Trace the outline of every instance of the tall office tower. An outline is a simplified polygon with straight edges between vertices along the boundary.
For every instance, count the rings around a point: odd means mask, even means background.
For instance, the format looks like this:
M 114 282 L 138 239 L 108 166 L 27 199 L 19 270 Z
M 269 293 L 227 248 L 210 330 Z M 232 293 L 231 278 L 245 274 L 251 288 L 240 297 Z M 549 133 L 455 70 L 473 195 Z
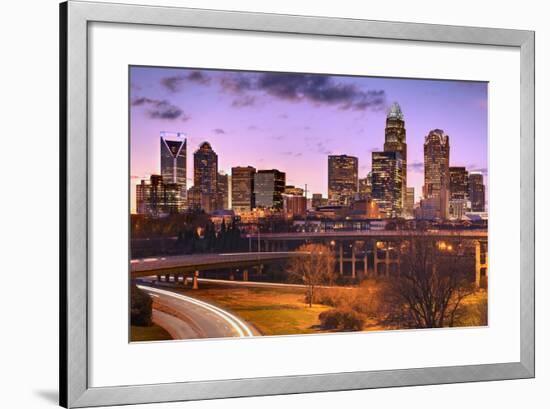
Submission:
M 183 133 L 160 132 L 160 166 L 162 179 L 165 184 L 175 183 L 180 185 L 180 196 L 183 207 L 186 207 L 187 191 L 186 171 L 187 167 L 186 140 Z
M 213 150 L 211 146 L 208 142 L 203 142 L 194 154 L 194 186 L 199 187 L 202 196 L 201 201 L 201 206 L 206 212 L 210 212 L 216 209 L 217 190 L 218 168 L 218 159 L 217 155 Z
M 468 172 L 465 167 L 449 167 L 450 189 L 450 200 L 468 200 Z
M 449 191 L 450 178 L 449 175 L 449 154 L 450 150 L 449 141 L 449 137 L 440 129 L 430 130 L 430 133 L 425 137 L 424 148 L 424 177 L 423 196 L 434 210 L 433 218 L 439 218 L 443 220 L 448 219 Z
M 222 210 L 229 209 L 229 176 L 223 172 L 218 172 L 217 179 L 217 203 L 216 208 Z
M 386 120 L 385 136 L 384 151 L 395 152 L 399 152 L 400 154 L 403 165 L 402 188 L 401 195 L 402 193 L 402 202 L 406 203 L 407 171 L 407 155 L 406 132 L 404 118 L 401 108 L 397 102 L 394 102 L 388 112 Z
M 202 194 L 199 186 L 193 186 L 188 189 L 187 194 L 187 206 L 189 210 L 193 210 L 193 211 L 202 209 L 203 207 L 203 200 L 204 198 Z
M 400 153 L 393 151 L 383 152 L 372 152 L 372 198 L 378 205 L 380 216 L 387 218 L 393 218 L 401 216 L 403 208 L 402 186 L 403 164 Z
M 269 170 L 258 170 L 254 177 L 254 187 L 255 207 L 261 208 L 276 209 L 283 210 L 283 195 L 285 188 L 286 177 L 285 173 L 275 169 Z
M 405 201 L 403 207 L 403 216 L 408 217 L 410 217 L 409 218 L 414 216 L 414 208 L 415 192 L 414 187 L 408 187 L 406 188 L 406 192 Z
M 254 192 L 254 177 L 256 170 L 254 167 L 249 166 L 245 167 L 233 167 L 231 174 L 231 204 L 232 208 L 237 214 L 251 211 L 255 207 Z
M 469 176 L 469 199 L 471 202 L 471 208 L 473 212 L 485 212 L 485 187 L 483 183 L 483 174 L 476 172 L 472 172 Z
M 371 197 L 372 189 L 372 172 L 368 172 L 370 173 L 365 177 L 359 179 L 358 184 L 358 191 L 360 199 L 364 200 L 369 198 Z
M 136 209 L 138 214 L 145 214 L 155 216 L 159 216 L 167 214 L 178 213 L 183 210 L 181 195 L 181 185 L 174 183 L 165 184 L 161 175 L 151 175 L 149 180 L 143 180 L 136 187 Z
M 338 205 L 350 205 L 358 189 L 358 158 L 346 155 L 328 155 L 328 196 L 329 204 Z

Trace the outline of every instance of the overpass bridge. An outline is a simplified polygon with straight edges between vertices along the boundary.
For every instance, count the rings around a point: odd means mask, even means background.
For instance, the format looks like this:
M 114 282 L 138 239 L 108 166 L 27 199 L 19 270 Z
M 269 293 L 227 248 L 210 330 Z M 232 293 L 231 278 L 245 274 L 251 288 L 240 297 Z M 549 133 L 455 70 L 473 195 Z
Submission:
M 352 279 L 358 275 L 367 276 L 372 275 L 376 276 L 398 274 L 400 266 L 398 251 L 395 251 L 397 245 L 405 241 L 420 237 L 433 239 L 452 247 L 452 243 L 467 242 L 471 243 L 475 259 L 475 278 L 477 285 L 487 275 L 488 265 L 487 245 L 488 233 L 486 229 L 451 229 L 447 230 L 429 230 L 425 231 L 411 230 L 355 230 L 345 231 L 339 230 L 315 232 L 262 233 L 255 235 L 248 235 L 250 251 L 287 251 L 295 249 L 304 243 L 321 243 L 332 246 L 337 256 L 339 273 L 343 276 L 345 272 L 344 265 L 350 265 Z M 367 261 L 370 257 L 372 262 Z
M 180 275 L 185 276 L 193 272 L 193 285 L 195 289 L 198 285 L 197 279 L 200 271 L 223 269 L 232 269 L 236 268 L 243 269 L 243 279 L 248 282 L 248 267 L 260 266 L 266 263 L 286 260 L 292 257 L 297 257 L 307 255 L 308 253 L 291 251 L 293 252 L 260 252 L 213 254 L 200 254 L 134 259 L 130 260 L 130 267 L 131 279 L 156 275 L 160 282 L 161 275 L 165 275 L 167 282 L 172 274 L 175 281 L 179 281 Z
M 193 275 L 193 286 L 198 287 L 199 271 L 227 269 L 241 269 L 243 280 L 248 281 L 248 271 L 252 266 L 260 268 L 267 263 L 284 261 L 292 257 L 303 256 L 308 254 L 296 251 L 302 243 L 323 243 L 333 248 L 337 258 L 337 270 L 341 275 L 345 275 L 344 262 L 351 267 L 351 278 L 399 274 L 400 265 L 399 252 L 399 244 L 416 237 L 429 237 L 442 243 L 450 249 L 454 243 L 467 241 L 471 244 L 475 261 L 475 279 L 478 286 L 482 277 L 486 277 L 488 268 L 487 241 L 487 230 L 443 230 L 421 231 L 381 230 L 354 231 L 301 232 L 293 233 L 261 233 L 257 235 L 248 235 L 250 245 L 249 252 L 241 253 L 211 254 L 199 254 L 133 259 L 130 263 L 131 278 L 135 278 L 156 275 L 159 281 L 163 275 L 168 281 L 171 274 L 177 282 L 181 276 Z
M 263 242 L 321 240 L 330 240 L 334 239 L 343 240 L 371 239 L 382 240 L 400 240 L 413 237 L 431 237 L 439 239 L 475 239 L 486 240 L 488 235 L 486 230 L 465 230 L 429 230 L 425 231 L 409 230 L 359 230 L 343 231 L 339 230 L 318 232 L 299 232 L 277 233 L 262 233 L 259 235 L 248 235 L 247 238 L 258 239 Z

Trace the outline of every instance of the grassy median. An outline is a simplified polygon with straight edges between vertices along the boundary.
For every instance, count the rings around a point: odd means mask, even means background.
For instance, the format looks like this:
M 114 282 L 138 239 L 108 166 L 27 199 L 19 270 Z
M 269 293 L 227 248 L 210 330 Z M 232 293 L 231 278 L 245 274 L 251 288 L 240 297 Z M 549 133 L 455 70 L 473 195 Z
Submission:
M 234 313 L 256 327 L 256 329 L 264 335 L 284 335 L 317 333 L 322 332 L 319 328 L 319 314 L 332 308 L 324 305 L 314 304 L 311 308 L 304 303 L 304 290 L 300 289 L 274 288 L 247 288 L 235 286 L 218 286 L 214 284 L 201 283 L 199 290 L 183 290 L 189 295 L 217 305 Z

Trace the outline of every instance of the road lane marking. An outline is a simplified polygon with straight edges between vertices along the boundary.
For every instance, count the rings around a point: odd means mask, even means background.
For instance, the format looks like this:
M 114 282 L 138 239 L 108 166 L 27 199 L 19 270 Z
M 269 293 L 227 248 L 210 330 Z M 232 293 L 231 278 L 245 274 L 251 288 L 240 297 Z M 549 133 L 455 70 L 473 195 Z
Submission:
M 154 292 L 185 301 L 195 305 L 199 306 L 208 310 L 224 320 L 227 323 L 234 329 L 236 330 L 240 337 L 250 337 L 254 335 L 248 326 L 244 322 L 234 315 L 220 308 L 206 302 L 177 293 L 158 289 L 153 287 L 138 285 L 137 287 L 146 291 Z

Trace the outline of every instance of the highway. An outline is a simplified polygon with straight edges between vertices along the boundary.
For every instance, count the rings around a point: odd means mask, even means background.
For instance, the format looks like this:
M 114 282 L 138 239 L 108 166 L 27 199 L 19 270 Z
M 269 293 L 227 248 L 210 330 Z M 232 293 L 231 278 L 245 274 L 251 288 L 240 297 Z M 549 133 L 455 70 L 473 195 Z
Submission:
M 343 231 L 339 230 L 320 232 L 300 232 L 278 233 L 261 233 L 261 240 L 266 241 L 276 241 L 280 240 L 287 241 L 299 241 L 319 239 L 338 239 L 345 240 L 368 239 L 368 238 L 381 240 L 388 239 L 405 239 L 408 237 L 428 237 L 454 239 L 487 239 L 487 230 L 461 230 L 430 230 L 426 231 L 408 230 L 357 230 Z M 251 235 L 246 236 L 252 238 L 258 237 Z
M 302 290 L 307 288 L 308 286 L 301 284 L 286 283 L 268 282 L 246 281 L 227 280 L 217 279 L 213 279 L 199 278 L 198 280 L 199 282 L 223 285 L 242 287 L 267 288 L 294 288 Z M 327 288 L 348 289 L 352 289 L 357 287 L 340 286 L 336 286 L 318 285 L 317 288 Z
M 308 253 L 300 252 L 247 252 L 243 253 L 207 254 L 198 254 L 174 256 L 165 256 L 134 259 L 130 261 L 131 278 L 137 278 L 153 274 L 157 274 L 193 272 L 197 270 L 211 270 L 227 268 L 240 268 L 254 266 L 265 262 L 282 261 L 292 257 L 304 256 Z
M 248 337 L 260 335 L 256 330 L 231 313 L 209 303 L 172 291 L 144 285 L 138 285 L 139 288 L 151 295 L 156 305 L 153 311 L 153 318 L 154 322 L 164 328 L 175 339 L 219 338 L 230 337 Z

